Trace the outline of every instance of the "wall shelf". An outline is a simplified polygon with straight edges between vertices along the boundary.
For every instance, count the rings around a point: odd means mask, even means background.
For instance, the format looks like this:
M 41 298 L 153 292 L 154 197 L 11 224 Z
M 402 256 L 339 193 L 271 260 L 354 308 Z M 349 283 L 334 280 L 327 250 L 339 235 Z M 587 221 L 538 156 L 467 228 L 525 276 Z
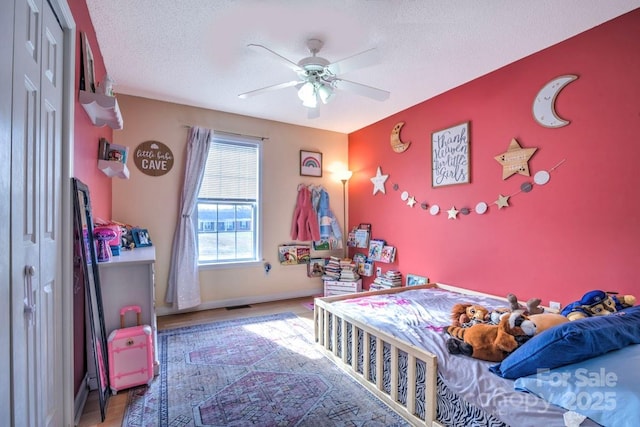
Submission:
M 79 90 L 79 101 L 89 116 L 93 124 L 100 127 L 106 125 L 117 130 L 123 128 L 123 121 L 116 97 L 90 92 Z
M 124 163 L 117 161 L 102 160 L 98 160 L 98 168 L 106 175 L 110 177 L 116 177 L 126 179 L 128 179 L 130 174 L 128 167 Z

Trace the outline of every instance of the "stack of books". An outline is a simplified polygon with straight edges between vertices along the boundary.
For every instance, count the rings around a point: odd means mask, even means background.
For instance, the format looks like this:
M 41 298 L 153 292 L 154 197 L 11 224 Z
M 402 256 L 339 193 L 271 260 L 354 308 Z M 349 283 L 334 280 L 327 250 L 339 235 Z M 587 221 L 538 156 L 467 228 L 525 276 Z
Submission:
M 389 270 L 383 275 L 375 278 L 373 282 L 370 286 L 370 290 L 375 290 L 386 289 L 394 287 L 398 287 L 402 286 L 402 277 L 400 272 L 396 270 Z
M 340 257 L 330 256 L 329 260 L 325 266 L 323 277 L 322 275 L 323 280 L 340 280 L 341 272 Z
M 343 258 L 345 259 L 340 260 L 340 281 L 349 281 L 349 282 L 358 280 L 360 276 L 357 271 L 357 265 L 353 260 L 348 258 Z

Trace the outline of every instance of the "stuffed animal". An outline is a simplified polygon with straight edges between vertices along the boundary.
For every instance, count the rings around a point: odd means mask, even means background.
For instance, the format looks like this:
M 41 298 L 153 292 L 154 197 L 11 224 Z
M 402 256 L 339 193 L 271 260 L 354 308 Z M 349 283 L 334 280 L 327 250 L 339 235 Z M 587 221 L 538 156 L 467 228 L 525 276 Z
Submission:
M 469 303 L 461 303 L 453 305 L 451 318 L 452 320 L 452 326 L 462 327 L 465 326 L 470 326 L 473 324 L 486 322 L 490 320 L 489 310 L 483 306 Z
M 461 354 L 475 358 L 495 362 L 499 362 L 534 335 L 537 327 L 520 311 L 516 311 L 502 317 L 498 325 L 494 325 L 479 323 L 467 328 L 451 326 L 446 330 L 452 337 L 447 342 L 448 351 L 452 354 Z
M 575 320 L 595 316 L 601 316 L 613 313 L 623 308 L 633 306 L 637 300 L 634 295 L 618 295 L 614 293 L 610 293 L 600 290 L 592 290 L 583 295 L 580 300 L 570 303 L 562 310 L 561 314 L 565 316 L 570 320 Z
M 528 318 L 535 324 L 536 328 L 536 335 L 550 328 L 563 323 L 569 322 L 568 318 L 560 314 L 556 313 L 542 313 L 538 314 L 529 315 Z
M 524 310 L 525 315 L 537 314 L 544 313 L 544 308 L 540 307 L 541 299 L 537 298 L 532 298 L 527 301 L 525 307 L 521 306 L 517 298 L 514 294 L 510 293 L 507 295 L 507 299 L 509 302 L 511 307 L 511 311 Z

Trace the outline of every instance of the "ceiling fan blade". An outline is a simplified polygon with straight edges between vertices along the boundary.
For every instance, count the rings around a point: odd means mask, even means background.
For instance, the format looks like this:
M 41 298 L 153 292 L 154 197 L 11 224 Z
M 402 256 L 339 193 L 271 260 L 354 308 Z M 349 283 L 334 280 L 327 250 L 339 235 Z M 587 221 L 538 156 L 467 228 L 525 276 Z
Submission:
M 297 80 L 291 81 L 274 85 L 251 91 L 243 93 L 238 95 L 239 98 L 245 99 L 249 97 L 265 93 L 266 92 L 277 90 L 285 88 L 295 86 L 301 82 Z
M 296 63 L 283 56 L 261 44 L 248 44 L 247 47 L 256 47 L 261 48 L 269 52 L 274 55 L 282 62 L 287 66 L 297 72 L 301 71 L 302 70 L 300 66 Z
M 378 51 L 374 48 L 361 52 L 346 58 L 342 59 L 331 64 L 327 68 L 335 75 L 339 75 L 356 69 L 361 68 L 376 64 L 379 60 L 379 56 Z
M 338 88 L 348 90 L 354 93 L 376 100 L 380 101 L 384 101 L 388 99 L 390 95 L 390 92 L 362 84 L 338 78 L 335 79 Z
M 316 108 L 308 108 L 307 115 L 308 119 L 314 119 L 320 117 L 320 110 L 317 106 Z

